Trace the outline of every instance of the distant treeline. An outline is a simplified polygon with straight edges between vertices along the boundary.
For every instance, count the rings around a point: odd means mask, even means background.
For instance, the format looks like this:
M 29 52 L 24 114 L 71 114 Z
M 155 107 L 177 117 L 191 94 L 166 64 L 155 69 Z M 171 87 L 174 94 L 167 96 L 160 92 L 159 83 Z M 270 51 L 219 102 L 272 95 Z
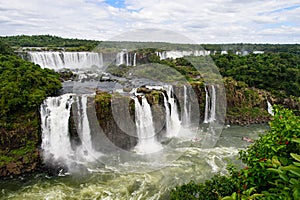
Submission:
M 223 51 L 222 50 L 229 52 L 233 52 L 241 51 L 239 52 L 247 51 L 250 53 L 256 51 L 262 51 L 265 53 L 276 53 L 283 52 L 288 53 L 299 54 L 300 56 L 300 44 L 249 44 L 241 43 L 238 43 L 234 44 L 203 44 L 201 45 L 204 49 L 209 50 Z
M 17 36 L 8 36 L 0 37 L 0 41 L 2 41 L 13 47 L 47 47 L 51 49 L 59 47 L 64 47 L 69 49 L 67 50 L 92 50 L 98 46 L 100 50 L 104 49 L 113 50 L 127 49 L 130 50 L 147 48 L 151 48 L 163 50 L 199 50 L 201 47 L 207 50 L 214 51 L 221 51 L 234 52 L 232 53 L 246 51 L 250 53 L 254 51 L 264 51 L 265 53 L 270 52 L 276 53 L 281 52 L 291 53 L 296 54 L 300 54 L 300 44 L 248 44 L 244 43 L 226 44 L 180 44 L 160 42 L 128 42 L 124 41 L 120 42 L 116 41 L 107 41 L 103 42 L 94 40 L 74 39 L 60 38 L 62 37 L 47 35 L 35 35 L 31 36 L 23 35 Z
M 299 97 L 300 93 L 300 56 L 295 54 L 287 53 L 266 53 L 264 54 L 250 54 L 246 56 L 240 56 L 232 54 L 218 55 L 213 55 L 212 57 L 215 63 L 218 67 L 222 76 L 227 77 L 232 77 L 236 80 L 246 82 L 250 87 L 254 87 L 270 91 L 278 96 L 292 95 Z
M 297 97 L 300 95 L 300 56 L 290 53 L 275 53 L 251 54 L 244 56 L 243 56 L 230 53 L 221 55 L 222 54 L 210 55 L 218 69 L 222 77 L 231 77 L 237 81 L 246 83 L 249 87 L 253 87 L 269 91 L 277 97 L 284 98 L 291 95 Z M 173 59 L 160 60 L 158 56 L 152 55 L 150 58 L 150 62 L 161 63 L 159 64 L 167 65 L 174 68 L 182 74 L 186 76 L 187 80 L 192 81 L 199 75 L 194 67 L 192 63 L 197 63 L 202 68 L 202 72 L 208 72 L 212 69 L 211 66 L 212 62 L 206 61 L 207 57 L 199 56 L 190 56 L 181 58 Z M 205 74 L 201 74 L 201 76 L 205 76 Z M 209 76 L 206 78 L 210 78 L 213 76 Z
M 10 46 L 13 47 L 47 47 L 51 48 L 56 47 L 75 47 L 79 48 L 80 47 L 84 49 L 85 50 L 90 50 L 97 46 L 99 43 L 99 41 L 92 40 L 74 39 L 68 39 L 55 36 L 47 35 L 37 35 L 29 36 L 25 35 L 21 35 L 19 36 L 8 36 L 0 37 L 0 41 L 4 42 Z

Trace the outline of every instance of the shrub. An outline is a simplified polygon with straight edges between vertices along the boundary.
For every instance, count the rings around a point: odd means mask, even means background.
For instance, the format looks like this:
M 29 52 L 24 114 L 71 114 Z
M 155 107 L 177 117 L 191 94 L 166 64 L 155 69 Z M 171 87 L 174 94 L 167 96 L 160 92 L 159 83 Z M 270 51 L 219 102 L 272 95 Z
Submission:
M 192 200 L 218 200 L 221 196 L 225 196 L 230 194 L 234 192 L 236 189 L 235 185 L 231 179 L 225 176 L 218 175 L 214 175 L 211 180 L 208 180 L 203 183 L 196 183 L 192 181 L 189 183 L 181 186 L 177 186 L 176 188 L 171 191 L 170 199 L 173 200 L 181 200 L 185 199 Z
M 240 151 L 240 157 L 246 165 L 245 169 L 238 170 L 230 166 L 229 170 L 232 176 L 231 177 L 235 183 L 238 189 L 237 193 L 239 198 L 246 197 L 244 196 L 250 197 L 251 194 L 247 191 L 256 191 L 255 194 L 263 194 L 265 199 L 293 199 L 293 195 L 299 197 L 300 192 L 299 185 L 299 177 L 297 173 L 300 175 L 300 169 L 298 172 L 299 163 L 295 162 L 295 157 L 297 160 L 300 153 L 299 139 L 300 135 L 300 117 L 296 115 L 291 111 L 278 106 L 274 106 L 275 111 L 275 115 L 270 124 L 270 130 L 246 150 Z

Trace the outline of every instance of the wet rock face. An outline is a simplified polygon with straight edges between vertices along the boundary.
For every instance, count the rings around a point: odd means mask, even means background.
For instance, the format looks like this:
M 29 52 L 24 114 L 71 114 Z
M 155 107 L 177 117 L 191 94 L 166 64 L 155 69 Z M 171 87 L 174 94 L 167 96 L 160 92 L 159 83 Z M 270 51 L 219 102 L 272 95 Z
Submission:
M 111 95 L 107 93 L 103 92 L 98 92 L 95 98 L 95 109 L 97 117 L 98 122 L 100 126 L 101 130 L 96 133 L 94 132 L 92 135 L 94 143 L 101 143 L 101 140 L 103 140 L 103 136 L 108 138 L 113 144 L 122 149 L 129 150 L 133 148 L 137 145 L 138 139 L 136 131 L 135 118 L 135 107 L 134 102 L 131 98 L 127 96 L 123 96 Z M 156 135 L 159 139 L 165 131 L 165 112 L 163 98 L 163 92 L 155 90 L 149 90 L 144 88 L 140 90 L 139 89 L 139 93 L 143 92 L 148 101 L 151 106 L 152 113 Z M 98 133 L 102 132 L 101 134 Z
M 28 173 L 36 171 L 36 170 L 42 166 L 38 149 L 36 149 L 36 151 L 31 155 L 29 154 L 25 156 L 20 156 L 15 160 L 7 164 L 0 167 L 0 177 L 12 177 Z
M 109 94 L 104 92 L 98 92 L 95 98 L 95 107 L 97 119 L 101 129 L 101 131 L 113 144 L 122 149 L 128 150 L 134 147 L 137 143 L 137 139 L 134 121 L 134 103 L 129 97 L 121 96 L 117 97 L 113 97 Z M 95 143 L 101 142 L 103 135 L 93 132 L 92 136 Z
M 13 176 L 34 171 L 40 164 L 40 160 L 39 156 L 38 147 L 40 144 L 40 135 L 39 114 L 36 110 L 23 115 L 20 114 L 17 118 L 12 119 L 8 124 L 4 123 L 0 129 L 0 177 L 9 176 Z

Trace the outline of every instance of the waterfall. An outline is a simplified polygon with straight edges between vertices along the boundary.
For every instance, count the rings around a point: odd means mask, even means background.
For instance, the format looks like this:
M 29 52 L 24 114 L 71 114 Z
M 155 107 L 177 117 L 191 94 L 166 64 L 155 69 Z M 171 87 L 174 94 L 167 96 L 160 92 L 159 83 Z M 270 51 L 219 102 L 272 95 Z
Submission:
M 206 99 L 205 110 L 204 123 L 207 123 L 212 122 L 216 120 L 216 93 L 215 86 L 213 85 L 211 85 L 211 95 L 209 95 L 209 91 L 207 87 L 205 85 Z
M 270 102 L 267 100 L 267 110 L 270 115 L 274 116 L 274 113 L 273 108 Z
M 211 109 L 210 114 L 211 112 L 210 121 L 211 122 L 216 120 L 216 92 L 215 87 L 214 85 L 210 86 L 212 87 L 212 91 L 211 104 Z
M 173 87 L 171 86 L 165 86 L 165 87 L 167 94 L 167 100 L 165 97 L 165 101 L 166 103 L 166 99 L 168 104 L 165 103 L 166 111 L 168 111 L 167 105 L 168 106 L 169 104 L 169 113 L 171 114 L 166 114 L 166 122 L 170 121 L 168 122 L 170 123 L 166 123 L 166 136 L 169 137 L 175 137 L 179 131 L 181 127 L 181 122 L 179 118 L 178 110 L 176 102 L 176 100 L 173 96 Z
M 134 53 L 133 62 L 133 66 L 136 66 L 136 59 L 137 53 Z
M 125 52 L 123 51 L 122 51 L 118 53 L 117 52 L 116 65 L 120 65 L 125 64 L 124 60 L 124 56 Z
M 166 125 L 165 123 L 166 130 L 166 135 L 168 136 L 171 131 L 171 119 L 170 115 L 171 117 L 171 113 L 170 111 L 168 99 L 166 97 L 164 93 L 163 94 L 164 100 L 165 114 L 166 118 L 165 116 L 166 120 L 165 118 L 166 122 L 165 121 Z
M 129 58 L 129 54 L 130 53 L 126 52 L 126 66 L 130 66 L 130 58 L 129 60 L 130 56 Z
M 182 114 L 183 113 L 181 118 L 182 120 L 182 124 L 185 126 L 189 126 L 190 124 L 191 119 L 190 115 L 191 111 L 191 105 L 188 100 L 189 95 L 187 86 L 185 84 L 183 87 L 183 96 L 184 98 L 183 103 L 184 107 L 183 105 L 183 110 Z
M 76 149 L 76 154 L 78 158 L 78 159 L 82 160 L 93 161 L 98 157 L 100 156 L 100 153 L 96 152 L 93 148 L 92 146 L 92 142 L 90 126 L 87 113 L 88 97 L 88 95 L 84 95 L 80 96 L 76 96 L 78 120 L 77 125 L 77 131 L 82 143 L 81 146 Z
M 166 57 L 169 58 L 174 58 L 172 59 L 180 58 L 186 56 L 192 55 L 194 53 L 191 51 L 167 51 L 166 53 Z
M 73 170 L 75 166 L 74 163 L 82 163 L 95 161 L 95 160 L 102 155 L 94 150 L 93 151 L 91 133 L 87 112 L 88 95 L 85 95 L 74 97 L 70 94 L 65 94 L 58 97 L 50 97 L 45 100 L 41 106 L 42 145 L 41 146 L 43 150 L 43 157 L 45 162 L 53 163 L 57 162 L 69 168 L 67 170 Z M 73 113 L 78 115 L 73 118 L 77 118 L 76 125 L 77 125 L 76 130 L 81 141 L 81 145 L 72 148 L 69 132 L 69 120 L 73 101 L 76 101 L 77 112 Z
M 166 85 L 164 86 L 145 86 L 149 89 L 159 90 L 163 90 L 163 88 L 166 92 L 166 96 L 164 93 L 162 93 L 164 98 L 165 116 L 166 120 L 165 128 L 166 126 L 166 136 L 169 137 L 175 137 L 178 135 L 177 134 L 181 128 L 181 122 L 179 118 L 179 115 L 176 100 L 174 97 L 173 93 L 173 89 L 172 85 Z
M 183 51 L 174 50 L 170 51 L 156 52 L 156 55 L 160 57 L 160 60 L 163 60 L 169 58 L 174 58 L 172 59 L 180 58 L 186 56 L 192 56 L 190 55 L 197 56 L 207 56 L 211 54 L 211 52 L 206 50 L 201 50 L 187 51 Z
M 43 68 L 48 68 L 57 70 L 65 68 L 74 69 L 87 69 L 92 67 L 95 66 L 102 68 L 103 66 L 103 58 L 101 53 L 89 52 L 28 52 L 29 57 L 31 62 L 35 62 L 33 63 L 38 64 Z
M 188 126 L 190 124 L 190 120 L 191 106 L 188 101 L 188 89 L 186 85 L 184 85 L 184 108 L 182 118 L 182 124 L 186 126 Z
M 161 51 L 163 52 L 156 52 L 156 55 L 160 57 L 160 60 L 163 60 L 167 58 L 167 54 L 166 51 Z
M 162 145 L 158 142 L 156 138 L 154 126 L 152 116 L 151 108 L 145 97 L 146 96 L 141 96 L 142 100 L 141 105 L 138 99 L 138 97 L 134 97 L 135 105 L 135 115 L 138 140 L 139 138 L 138 143 L 135 149 L 137 153 L 142 154 L 154 153 L 162 149 Z
M 209 122 L 209 118 L 210 104 L 210 99 L 207 88 L 206 89 L 206 85 L 205 87 L 206 99 L 205 108 L 204 123 L 208 123 Z
M 50 97 L 45 100 L 41 106 L 40 110 L 41 114 L 42 139 L 42 144 L 41 146 L 43 150 L 43 157 L 45 162 L 59 161 L 63 162 L 68 160 L 75 155 L 72 154 L 74 153 L 71 147 L 71 142 L 70 142 L 68 125 L 70 114 L 71 105 L 73 101 L 71 94 L 65 94 L 58 97 Z
M 137 53 L 133 53 L 129 52 L 125 49 L 121 51 L 122 52 L 117 53 L 116 60 L 116 65 L 119 65 L 126 64 L 126 66 L 136 66 L 136 59 Z

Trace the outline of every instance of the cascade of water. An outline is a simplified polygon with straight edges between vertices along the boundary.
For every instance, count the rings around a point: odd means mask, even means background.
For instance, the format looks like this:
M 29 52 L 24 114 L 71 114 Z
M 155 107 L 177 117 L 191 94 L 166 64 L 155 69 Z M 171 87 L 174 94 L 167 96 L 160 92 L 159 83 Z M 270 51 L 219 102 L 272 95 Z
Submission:
M 116 65 L 121 65 L 125 63 L 124 60 L 124 53 L 126 52 L 122 51 L 120 52 L 118 52 L 117 55 L 116 61 Z
M 137 53 L 134 53 L 133 62 L 133 66 L 136 66 L 136 59 Z
M 85 68 L 84 69 L 92 67 L 92 66 L 103 67 L 103 58 L 101 53 L 89 52 L 28 52 L 30 59 L 30 61 L 40 65 L 43 68 L 48 68 L 57 70 L 65 68 L 74 69 L 78 68 L 79 69 Z
M 270 102 L 267 100 L 267 109 L 269 114 L 273 116 L 274 116 L 273 108 Z
M 71 172 L 74 168 L 74 163 L 79 163 L 95 161 L 95 160 L 102 155 L 94 150 L 93 151 L 91 133 L 87 112 L 87 103 L 88 95 L 85 95 L 74 97 L 70 94 L 65 94 L 58 97 L 50 97 L 45 100 L 41 106 L 42 145 L 44 161 L 53 163 L 54 162 L 58 162 L 63 165 L 67 167 Z M 77 114 L 77 132 L 79 137 L 81 141 L 81 145 L 75 147 L 74 146 L 75 150 L 73 150 L 70 139 L 69 132 L 69 121 L 73 99 L 75 99 L 77 107 L 77 112 L 72 114 Z
M 175 137 L 178 133 L 181 127 L 181 122 L 179 118 L 178 110 L 175 98 L 173 96 L 173 87 L 171 86 L 165 86 L 165 88 L 167 92 L 167 97 L 168 103 L 170 106 L 170 115 L 166 115 L 167 119 L 169 117 L 168 121 L 169 120 L 170 121 L 169 125 L 169 127 L 167 123 L 167 137 Z
M 202 50 L 186 51 L 182 51 L 175 50 L 171 51 L 166 51 L 160 52 L 156 52 L 156 55 L 160 57 L 160 60 L 163 60 L 168 58 L 172 58 L 174 59 L 192 55 L 195 56 L 206 56 L 211 54 L 211 52 L 210 51 Z
M 205 112 L 204 119 L 204 123 L 207 123 L 212 122 L 216 120 L 216 93 L 215 86 L 213 85 L 211 85 L 211 95 L 209 95 L 209 92 L 207 87 L 205 86 L 206 97 Z
M 167 52 L 165 51 L 161 51 L 163 52 L 156 52 L 156 55 L 161 59 L 159 60 L 163 60 L 167 58 Z
M 171 116 L 170 118 L 171 114 L 169 105 L 168 100 L 163 92 L 164 102 L 165 112 L 166 116 L 165 114 L 166 118 L 166 135 L 170 135 L 168 133 L 172 132 L 171 131 Z
M 84 95 L 76 97 L 77 106 L 78 122 L 77 131 L 82 143 L 82 145 L 76 149 L 76 157 L 80 160 L 92 161 L 96 159 L 96 158 L 100 156 L 100 153 L 96 152 L 93 148 L 92 146 L 92 142 L 90 126 L 87 113 L 88 95 Z
M 135 103 L 135 115 L 137 132 L 138 138 L 139 140 L 137 145 L 135 148 L 136 152 L 142 154 L 153 153 L 158 151 L 162 149 L 162 145 L 158 142 L 156 138 L 155 131 L 153 123 L 151 108 L 145 97 L 146 96 L 141 96 L 142 100 L 141 105 L 138 99 L 138 97 L 134 97 Z
M 190 112 L 191 106 L 188 101 L 188 91 L 187 86 L 184 85 L 184 108 L 182 118 L 182 124 L 186 126 L 188 126 L 190 123 Z
M 124 53 L 126 54 L 126 66 L 130 66 L 130 59 L 129 52 Z
M 211 104 L 211 109 L 210 114 L 211 112 L 210 118 L 210 122 L 215 121 L 216 119 L 216 92 L 215 87 L 214 85 L 210 86 L 212 87 L 212 91 Z
M 45 161 L 61 161 L 63 162 L 68 160 L 72 157 L 74 152 L 71 147 L 71 144 L 69 136 L 68 122 L 70 115 L 70 111 L 72 102 L 73 102 L 71 94 L 65 94 L 58 97 L 50 97 L 46 99 L 43 103 L 40 108 L 41 113 L 42 141 L 43 156 Z
M 210 108 L 210 98 L 207 87 L 205 85 L 206 100 L 205 107 L 204 122 L 204 123 L 208 123 L 209 122 L 209 118 L 210 116 L 209 117 L 210 112 L 209 114 Z

